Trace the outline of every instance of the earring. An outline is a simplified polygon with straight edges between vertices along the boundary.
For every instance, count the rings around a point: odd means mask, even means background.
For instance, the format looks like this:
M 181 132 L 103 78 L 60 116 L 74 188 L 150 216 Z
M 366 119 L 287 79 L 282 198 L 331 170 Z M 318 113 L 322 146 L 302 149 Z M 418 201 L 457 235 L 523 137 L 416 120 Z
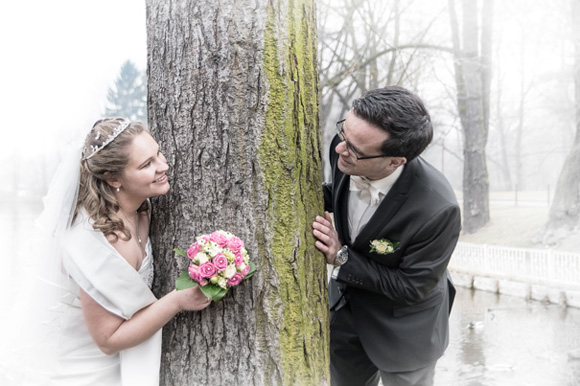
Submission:
M 116 190 L 117 193 L 120 192 L 120 187 L 117 187 Z

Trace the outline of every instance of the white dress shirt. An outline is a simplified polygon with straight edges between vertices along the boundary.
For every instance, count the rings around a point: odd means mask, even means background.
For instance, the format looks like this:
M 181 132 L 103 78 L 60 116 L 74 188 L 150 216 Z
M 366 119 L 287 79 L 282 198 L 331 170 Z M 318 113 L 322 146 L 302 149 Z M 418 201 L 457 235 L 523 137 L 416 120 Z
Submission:
M 349 195 L 348 219 L 351 241 L 354 241 L 360 231 L 367 223 L 399 177 L 402 172 L 404 166 L 401 166 L 388 176 L 378 180 L 371 181 L 365 177 L 351 176 L 350 180 Z

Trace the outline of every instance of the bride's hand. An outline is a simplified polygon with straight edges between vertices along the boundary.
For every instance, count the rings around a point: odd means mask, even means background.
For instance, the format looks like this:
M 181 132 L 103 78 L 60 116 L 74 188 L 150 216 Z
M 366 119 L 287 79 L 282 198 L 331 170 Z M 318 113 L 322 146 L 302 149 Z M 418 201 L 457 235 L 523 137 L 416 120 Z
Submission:
M 211 304 L 211 298 L 206 297 L 201 290 L 199 286 L 196 286 L 178 291 L 176 292 L 180 295 L 179 300 L 181 309 L 187 311 L 197 311 L 201 310 L 205 308 Z

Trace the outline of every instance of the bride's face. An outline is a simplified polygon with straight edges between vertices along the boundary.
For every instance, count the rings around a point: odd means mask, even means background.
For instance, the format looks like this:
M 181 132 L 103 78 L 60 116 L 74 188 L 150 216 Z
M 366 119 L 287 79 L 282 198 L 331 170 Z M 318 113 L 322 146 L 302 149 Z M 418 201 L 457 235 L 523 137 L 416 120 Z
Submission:
M 143 201 L 148 198 L 160 195 L 167 193 L 170 187 L 166 174 L 168 167 L 166 159 L 160 151 L 157 143 L 148 132 L 142 132 L 136 136 L 128 147 L 129 157 L 129 161 L 125 169 L 119 179 L 121 183 L 121 191 L 128 197 Z

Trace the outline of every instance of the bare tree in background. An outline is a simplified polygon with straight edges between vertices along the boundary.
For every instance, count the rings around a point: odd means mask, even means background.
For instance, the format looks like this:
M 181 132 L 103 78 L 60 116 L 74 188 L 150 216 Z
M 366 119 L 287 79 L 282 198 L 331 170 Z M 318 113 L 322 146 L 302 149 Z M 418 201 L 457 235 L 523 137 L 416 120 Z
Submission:
M 230 231 L 244 240 L 258 271 L 251 279 L 234 288 L 219 302 L 200 312 L 182 314 L 164 328 L 161 378 L 164 385 L 328 385 L 328 309 L 326 287 L 326 267 L 323 256 L 315 250 L 311 229 L 312 220 L 322 209 L 319 127 L 317 105 L 318 87 L 315 9 L 313 0 L 290 1 L 244 0 L 200 1 L 147 0 L 149 123 L 172 167 L 170 171 L 171 191 L 154 203 L 152 234 L 155 241 L 156 269 L 155 290 L 163 294 L 174 287 L 174 280 L 187 265 L 185 259 L 171 252 L 174 247 L 187 248 L 197 235 L 220 229 Z
M 529 43 L 525 39 L 527 30 L 520 21 L 519 45 L 517 47 L 518 58 L 519 86 L 516 96 L 517 100 L 510 101 L 504 88 L 505 78 L 502 74 L 503 59 L 500 55 L 501 37 L 494 37 L 496 42 L 495 64 L 494 68 L 496 73 L 495 80 L 495 100 L 493 112 L 494 125 L 490 127 L 490 138 L 492 134 L 492 129 L 496 130 L 495 142 L 489 144 L 495 147 L 495 158 L 487 152 L 488 161 L 494 163 L 498 170 L 499 190 L 511 191 L 524 189 L 525 180 L 522 165 L 524 151 L 523 147 L 524 127 L 526 116 L 526 105 L 534 80 L 533 75 L 529 81 L 526 77 L 528 71 L 524 54 Z
M 561 238 L 567 236 L 569 232 L 577 227 L 580 219 L 580 0 L 571 0 L 572 18 L 572 29 L 575 54 L 573 75 L 575 88 L 575 134 L 573 144 L 560 173 L 553 200 L 550 208 L 548 221 L 537 237 L 545 245 L 555 244 Z
M 460 33 L 459 22 L 455 6 L 455 0 L 448 0 L 453 44 L 455 52 L 455 74 L 456 78 L 458 110 L 464 135 L 463 209 L 463 229 L 469 233 L 474 233 L 489 221 L 489 188 L 485 150 L 489 128 L 489 109 L 491 74 L 491 32 L 493 9 L 493 0 L 484 0 L 481 18 L 481 40 L 478 20 L 479 14 L 476 0 L 462 0 L 462 28 Z M 481 53 L 479 48 L 481 43 Z
M 319 36 L 321 101 L 320 106 L 325 148 L 335 134 L 334 123 L 342 117 L 350 107 L 353 100 L 361 95 L 367 90 L 392 84 L 399 84 L 415 90 L 419 81 L 422 67 L 431 66 L 429 55 L 424 52 L 451 52 L 451 48 L 428 42 L 429 33 L 443 12 L 434 13 L 428 21 L 423 20 L 420 27 L 402 32 L 402 19 L 412 2 L 364 0 L 343 0 L 338 7 L 336 2 L 319 1 Z

